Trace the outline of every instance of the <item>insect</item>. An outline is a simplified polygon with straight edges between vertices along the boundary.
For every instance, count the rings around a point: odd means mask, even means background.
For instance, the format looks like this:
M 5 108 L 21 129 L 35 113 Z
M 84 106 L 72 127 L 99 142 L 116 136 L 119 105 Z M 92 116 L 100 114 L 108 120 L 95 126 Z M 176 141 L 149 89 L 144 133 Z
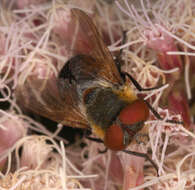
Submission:
M 149 118 L 149 109 L 161 119 L 159 115 L 152 108 L 146 101 L 138 98 L 130 86 L 127 78 L 131 80 L 134 85 L 140 90 L 150 90 L 148 89 L 143 89 L 130 74 L 121 72 L 120 65 L 115 63 L 109 51 L 100 36 L 93 22 L 89 16 L 82 11 L 77 9 L 71 9 L 71 21 L 70 26 L 73 36 L 65 39 L 65 44 L 73 50 L 73 55 L 60 71 L 57 78 L 54 76 L 48 79 L 39 79 L 34 76 L 30 76 L 24 83 L 18 87 L 17 94 L 22 100 L 25 107 L 36 113 L 63 124 L 67 126 L 87 129 L 91 129 L 94 134 L 99 137 L 106 147 L 112 150 L 117 151 L 121 150 L 128 153 L 143 157 L 149 160 L 157 170 L 155 163 L 149 158 L 147 154 L 129 151 L 125 149 L 144 125 L 144 122 Z

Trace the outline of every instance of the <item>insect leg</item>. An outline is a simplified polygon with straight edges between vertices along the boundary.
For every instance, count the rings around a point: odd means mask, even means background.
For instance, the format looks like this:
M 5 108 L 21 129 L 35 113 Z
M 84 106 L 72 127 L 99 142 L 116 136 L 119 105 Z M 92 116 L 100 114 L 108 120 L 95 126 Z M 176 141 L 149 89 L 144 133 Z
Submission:
M 124 72 L 124 76 L 125 75 L 129 78 L 136 88 L 140 91 L 149 91 L 151 90 L 158 89 L 162 86 L 159 86 L 151 88 L 142 88 L 138 82 L 128 73 Z M 163 120 L 163 119 L 155 109 L 146 101 L 145 102 L 150 110 L 154 115 L 157 119 L 162 120 Z M 166 120 L 166 122 L 178 124 L 182 124 L 183 126 L 184 122 L 182 121 L 170 120 Z
M 158 170 L 158 168 L 154 161 L 146 154 L 144 153 L 136 152 L 128 150 L 121 150 L 124 152 L 128 154 L 134 155 L 135 156 L 142 157 L 149 161 L 155 169 L 157 173 L 158 178 L 159 177 Z
M 144 101 L 147 105 L 150 110 L 154 115 L 157 119 L 162 120 L 163 120 L 163 119 L 155 109 L 146 101 Z M 170 120 L 166 120 L 166 122 L 176 124 L 180 124 L 184 125 L 184 122 L 182 121 Z
M 108 148 L 104 147 L 106 148 L 102 150 L 98 149 L 98 152 L 101 154 L 103 154 L 107 152 L 108 150 Z
M 123 31 L 122 32 L 123 38 L 121 43 L 122 45 L 126 43 L 127 37 L 127 31 L 125 30 Z M 118 56 L 118 59 L 121 60 L 122 60 L 122 57 L 123 49 L 120 49 Z
M 90 129 L 89 131 L 88 129 L 86 132 L 86 138 L 92 141 L 94 141 L 98 143 L 103 143 L 103 140 L 102 140 L 98 138 L 91 137 L 89 136 L 91 133 Z M 106 148 L 103 150 L 99 150 L 98 148 L 98 152 L 101 154 L 106 153 L 108 149 Z
M 122 72 L 121 71 L 121 67 L 124 61 L 123 62 L 122 57 L 123 49 L 120 49 L 119 53 L 116 57 L 114 61 L 116 66 L 117 66 L 119 72 L 124 79 Z M 127 35 L 127 31 L 121 31 L 123 32 L 122 36 L 123 34 L 123 38 L 121 44 L 123 45 L 126 41 L 127 37 L 126 33 Z
M 101 139 L 92 137 L 86 136 L 86 138 L 92 141 L 99 143 L 103 143 L 103 141 Z M 101 154 L 106 153 L 108 149 L 109 148 L 106 148 L 103 150 L 98 149 L 98 152 Z
M 158 86 L 150 88 L 142 88 L 140 84 L 128 73 L 127 72 L 123 72 L 123 75 L 127 76 L 131 81 L 136 88 L 140 91 L 148 91 L 158 89 L 162 87 L 163 86 Z
M 121 76 L 125 82 L 125 76 L 127 76 L 132 82 L 136 88 L 140 91 L 147 91 L 151 90 L 158 89 L 163 86 L 159 86 L 151 88 L 142 88 L 138 82 L 128 73 L 127 72 L 123 72 L 121 69 L 122 64 L 124 61 L 122 59 L 122 55 L 123 49 L 120 49 L 120 51 L 118 55 L 117 56 L 114 61 L 115 61 L 115 65 L 116 65 L 118 70 L 121 75 Z M 123 31 L 123 36 L 122 43 L 120 44 L 124 44 L 126 42 L 127 38 L 127 31 Z
M 92 141 L 99 143 L 103 143 L 103 139 L 102 141 L 101 139 L 88 136 L 86 136 L 86 138 Z

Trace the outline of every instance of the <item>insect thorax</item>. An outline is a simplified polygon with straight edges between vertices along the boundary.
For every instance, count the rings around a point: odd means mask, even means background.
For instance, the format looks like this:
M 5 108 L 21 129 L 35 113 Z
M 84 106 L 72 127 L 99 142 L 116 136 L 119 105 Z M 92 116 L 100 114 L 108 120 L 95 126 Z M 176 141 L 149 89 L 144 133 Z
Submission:
M 83 100 L 84 104 L 86 107 L 86 113 L 89 120 L 90 121 L 95 125 L 99 126 L 103 129 L 105 129 L 111 125 L 113 121 L 115 121 L 116 118 L 119 113 L 127 104 L 127 102 L 121 99 L 118 95 L 113 92 L 112 88 L 108 88 L 96 87 L 95 88 L 91 88 L 86 90 L 84 94 Z

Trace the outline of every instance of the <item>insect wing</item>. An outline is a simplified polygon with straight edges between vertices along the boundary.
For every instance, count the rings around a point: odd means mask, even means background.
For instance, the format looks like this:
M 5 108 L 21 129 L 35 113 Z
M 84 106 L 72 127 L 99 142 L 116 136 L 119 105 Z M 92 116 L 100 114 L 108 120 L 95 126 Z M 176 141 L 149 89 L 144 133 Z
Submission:
M 65 125 L 74 127 L 85 128 L 89 127 L 85 114 L 81 111 L 82 107 L 80 103 L 80 99 L 78 95 L 77 87 L 73 84 L 67 79 L 62 82 L 62 86 L 59 86 L 59 80 L 55 77 L 47 79 L 39 79 L 34 76 L 29 76 L 25 83 L 18 86 L 16 93 L 19 101 L 26 109 L 31 110 L 36 113 L 61 123 Z M 71 9 L 71 21 L 69 22 L 68 29 L 69 36 L 65 37 L 64 42 L 67 47 L 67 49 L 71 49 L 71 52 L 73 52 L 73 57 L 80 54 L 85 56 L 81 60 L 80 58 L 79 69 L 74 68 L 73 70 L 84 71 L 84 73 L 74 75 L 77 77 L 77 75 L 81 78 L 91 79 L 91 76 L 95 77 L 100 80 L 104 80 L 113 84 L 121 84 L 122 80 L 119 72 L 108 49 L 102 40 L 100 35 L 97 30 L 91 18 L 86 14 L 82 11 L 78 9 Z
M 38 114 L 68 126 L 82 128 L 87 128 L 88 124 L 84 114 L 81 111 L 78 104 L 79 104 L 77 94 L 73 85 L 70 86 L 68 83 L 64 88 L 65 92 L 66 92 L 63 97 L 61 97 L 57 85 L 57 80 L 55 76 L 49 79 L 38 79 L 37 77 L 31 76 L 26 80 L 24 84 L 18 86 L 16 93 L 19 104 L 28 110 L 30 110 Z
M 93 64 L 93 73 L 91 73 L 96 75 L 98 79 L 102 79 L 107 81 L 113 84 L 117 84 L 122 83 L 122 80 L 119 72 L 115 64 L 111 54 L 102 39 L 95 25 L 92 20 L 87 14 L 82 11 L 78 9 L 72 9 L 71 12 L 71 21 L 68 26 L 69 28 L 69 36 L 65 39 L 65 43 L 68 48 L 70 47 L 74 54 L 73 56 L 80 54 L 83 55 L 87 55 L 93 58 L 96 61 L 92 61 L 88 64 Z M 91 72 L 91 69 L 87 69 L 92 67 L 91 66 L 87 67 L 85 63 L 83 66 L 83 70 L 85 70 L 90 76 Z

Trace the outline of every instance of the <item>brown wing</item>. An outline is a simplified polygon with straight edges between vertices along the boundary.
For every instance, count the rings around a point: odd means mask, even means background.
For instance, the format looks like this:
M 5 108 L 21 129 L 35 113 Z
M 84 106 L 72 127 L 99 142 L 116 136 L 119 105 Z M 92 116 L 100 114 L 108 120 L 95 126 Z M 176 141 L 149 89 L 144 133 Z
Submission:
M 60 95 L 56 77 L 53 77 L 49 79 L 39 79 L 36 77 L 28 77 L 24 84 L 19 85 L 16 91 L 17 99 L 20 105 L 21 105 L 28 110 L 30 110 L 38 114 L 46 117 L 50 119 L 61 123 L 68 126 L 81 128 L 85 128 L 89 127 L 89 126 L 84 113 L 83 114 L 79 106 L 79 99 L 74 85 L 70 85 L 69 83 L 65 83 L 64 90 L 65 94 L 62 98 Z
M 107 81 L 113 84 L 121 84 L 122 80 L 118 70 L 109 51 L 98 32 L 96 27 L 92 20 L 87 14 L 82 11 L 78 9 L 72 9 L 71 12 L 71 20 L 68 25 L 68 33 L 66 37 L 65 38 L 65 43 L 67 47 L 68 48 L 69 48 L 74 52 L 74 56 L 79 54 L 84 55 L 90 56 L 96 61 L 92 61 L 88 64 L 93 64 L 90 66 L 86 66 L 86 64 L 81 65 L 80 67 L 84 67 L 85 73 L 92 74 L 96 75 L 98 79 L 102 79 Z M 93 69 L 91 72 L 91 67 L 93 67 Z
M 59 80 L 55 77 L 48 79 L 40 79 L 31 76 L 26 80 L 24 84 L 19 85 L 16 92 L 19 101 L 25 108 L 29 109 L 38 114 L 46 117 L 66 125 L 74 127 L 85 128 L 89 127 L 85 114 L 82 110 L 81 97 L 77 97 L 79 96 L 77 87 L 73 84 L 70 84 L 68 79 L 64 80 L 61 84 L 63 85 L 59 87 Z M 75 62 L 74 71 L 78 71 L 75 76 L 81 79 L 89 79 L 97 77 L 97 79 L 109 81 L 112 84 L 118 84 L 122 82 L 122 80 L 113 60 L 111 55 L 106 46 L 103 42 L 95 26 L 90 17 L 87 16 L 84 12 L 77 9 L 71 9 L 72 16 L 71 20 L 68 26 L 68 34 L 66 38 L 65 36 L 64 42 L 69 49 L 73 50 L 74 55 L 80 54 L 85 55 L 79 62 L 77 61 Z M 78 66 L 78 69 L 75 67 Z

